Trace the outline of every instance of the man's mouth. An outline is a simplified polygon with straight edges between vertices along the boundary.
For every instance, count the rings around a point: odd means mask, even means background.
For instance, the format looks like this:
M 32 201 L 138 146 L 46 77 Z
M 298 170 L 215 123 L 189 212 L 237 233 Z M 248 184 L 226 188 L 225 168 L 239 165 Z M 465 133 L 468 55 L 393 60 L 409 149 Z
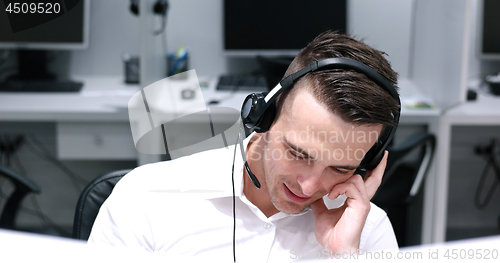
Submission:
M 304 196 L 302 195 L 300 196 L 295 193 L 291 190 L 284 184 L 283 183 L 285 195 L 292 201 L 298 203 L 304 203 L 308 201 L 311 197 Z

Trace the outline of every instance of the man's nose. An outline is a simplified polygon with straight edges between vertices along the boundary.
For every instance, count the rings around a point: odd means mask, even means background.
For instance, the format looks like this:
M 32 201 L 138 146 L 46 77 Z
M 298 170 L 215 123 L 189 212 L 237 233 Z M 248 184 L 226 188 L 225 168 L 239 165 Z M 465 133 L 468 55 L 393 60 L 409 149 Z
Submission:
M 324 168 L 317 166 L 318 167 L 313 167 L 302 172 L 300 176 L 298 176 L 297 181 L 299 185 L 300 185 L 302 190 L 302 194 L 306 195 L 307 196 L 311 196 L 320 189 L 321 183 L 321 176 L 324 170 Z

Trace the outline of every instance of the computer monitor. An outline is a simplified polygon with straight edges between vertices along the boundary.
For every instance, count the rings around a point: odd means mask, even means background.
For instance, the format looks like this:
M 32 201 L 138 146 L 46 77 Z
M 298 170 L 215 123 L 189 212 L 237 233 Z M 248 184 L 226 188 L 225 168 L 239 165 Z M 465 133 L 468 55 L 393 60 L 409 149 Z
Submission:
M 86 49 L 89 45 L 90 0 L 50 0 L 46 1 L 26 0 L 19 1 L 9 0 L 0 0 L 0 41 L 0 49 L 13 49 L 17 51 L 18 67 L 18 73 L 10 78 L 21 79 L 55 79 L 55 76 L 49 73 L 47 69 L 48 60 L 47 55 L 47 50 L 65 50 Z
M 224 0 L 223 7 L 223 50 L 226 55 L 249 56 L 263 55 L 272 56 L 294 56 L 320 33 L 328 29 L 346 32 L 346 0 L 320 0 L 310 1 L 288 0 L 260 0 L 244 1 Z
M 479 46 L 479 57 L 483 59 L 493 59 L 500 60 L 500 16 L 497 14 L 500 14 L 500 1 L 496 0 L 484 0 L 482 3 L 482 9 L 481 7 L 482 15 L 480 21 L 480 25 Z

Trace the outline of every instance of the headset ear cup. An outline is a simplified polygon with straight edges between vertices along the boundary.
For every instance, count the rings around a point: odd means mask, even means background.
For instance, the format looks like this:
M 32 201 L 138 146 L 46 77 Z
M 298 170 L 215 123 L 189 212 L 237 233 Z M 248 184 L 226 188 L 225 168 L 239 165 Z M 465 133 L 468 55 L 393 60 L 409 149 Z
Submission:
M 372 170 L 376 168 L 382 159 L 384 155 L 384 151 L 381 146 L 378 146 L 377 152 L 368 162 L 366 166 L 367 171 L 368 170 Z
M 273 122 L 275 118 L 276 112 L 276 104 L 274 101 L 266 110 L 262 116 L 262 117 L 258 124 L 256 126 L 258 127 L 254 130 L 259 133 L 260 133 L 268 131 Z
M 139 5 L 138 0 L 131 0 L 130 3 L 130 11 L 135 15 L 139 15 Z

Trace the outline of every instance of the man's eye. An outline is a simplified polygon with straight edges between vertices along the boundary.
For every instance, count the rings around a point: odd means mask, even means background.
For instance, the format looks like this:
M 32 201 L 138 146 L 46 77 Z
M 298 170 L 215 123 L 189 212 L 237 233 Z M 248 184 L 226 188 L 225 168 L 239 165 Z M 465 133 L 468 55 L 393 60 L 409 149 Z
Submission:
M 333 168 L 333 170 L 337 173 L 343 174 L 347 174 L 351 171 L 349 170 L 339 169 L 337 168 Z
M 294 150 L 291 150 L 290 148 L 289 152 L 292 156 L 296 158 L 296 159 L 303 160 L 307 159 L 308 157 L 301 154 Z

